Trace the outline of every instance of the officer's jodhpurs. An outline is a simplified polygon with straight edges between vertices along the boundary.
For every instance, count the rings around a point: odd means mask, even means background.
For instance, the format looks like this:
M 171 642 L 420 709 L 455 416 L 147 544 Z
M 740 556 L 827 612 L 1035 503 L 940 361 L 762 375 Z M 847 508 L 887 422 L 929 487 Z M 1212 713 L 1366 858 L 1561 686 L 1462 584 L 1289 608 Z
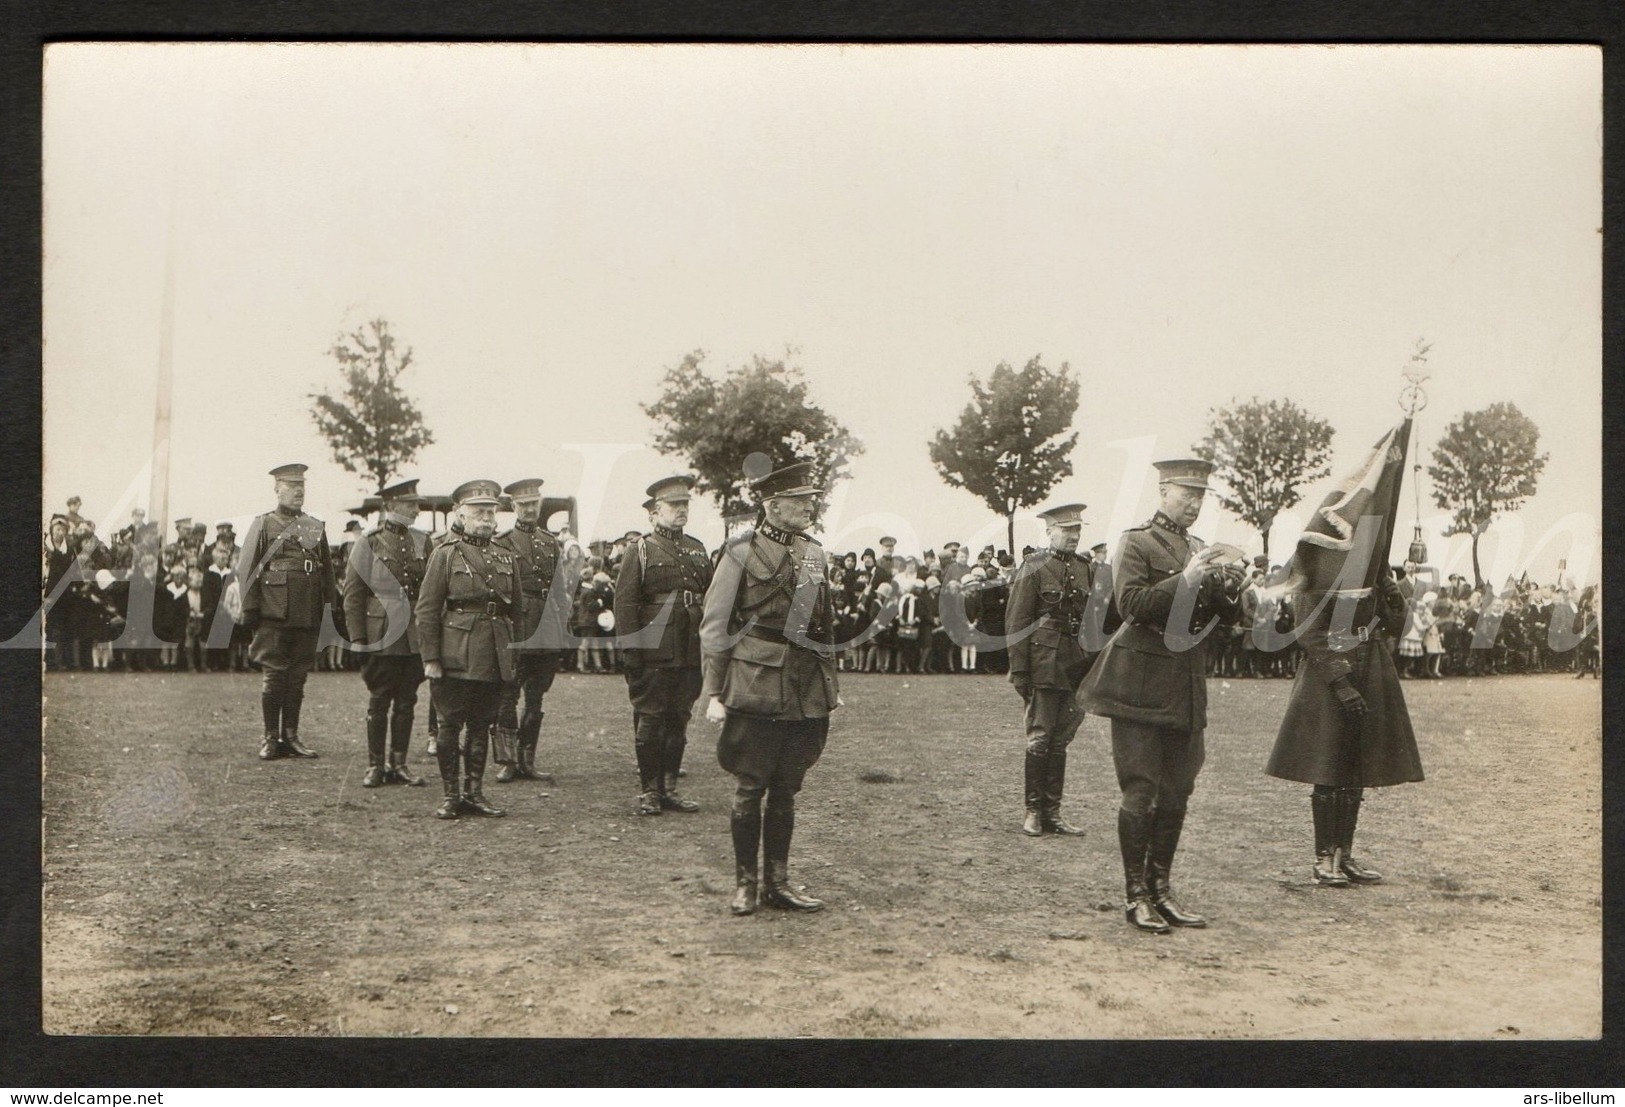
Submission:
M 777 721 L 742 715 L 730 711 L 719 739 L 718 754 L 721 766 L 737 778 L 731 821 L 737 865 L 754 872 L 757 867 L 756 849 L 759 837 L 763 859 L 769 862 L 787 862 L 794 830 L 794 796 L 801 789 L 805 773 L 819 760 L 828 736 L 829 717 Z
M 1160 727 L 1133 720 L 1113 718 L 1111 722 L 1113 758 L 1122 794 L 1121 809 L 1141 816 L 1155 810 L 1170 812 L 1184 811 L 1206 755 L 1202 730 L 1188 732 Z
M 514 658 L 515 679 L 502 685 L 497 725 L 517 732 L 519 749 L 530 750 L 536 748 L 544 715 L 543 699 L 554 683 L 556 672 L 553 658 L 545 654 L 524 652 Z M 519 707 L 522 696 L 523 712 Z
M 629 696 L 633 708 L 635 749 L 642 791 L 661 791 L 663 778 L 675 777 L 682 764 L 693 706 L 701 693 L 703 682 L 701 670 L 693 667 L 662 667 L 646 666 L 627 672 Z
M 262 712 L 266 734 L 297 734 L 306 678 L 315 664 L 319 628 L 289 628 L 273 622 L 262 622 L 255 632 L 250 647 L 250 658 L 262 667 Z
M 465 725 L 472 737 L 477 735 L 483 739 L 489 728 L 496 720 L 500 704 L 502 686 L 499 682 L 468 680 L 456 677 L 446 677 L 430 681 L 432 698 L 437 714 L 437 734 L 442 743 L 448 735 L 454 738 Z

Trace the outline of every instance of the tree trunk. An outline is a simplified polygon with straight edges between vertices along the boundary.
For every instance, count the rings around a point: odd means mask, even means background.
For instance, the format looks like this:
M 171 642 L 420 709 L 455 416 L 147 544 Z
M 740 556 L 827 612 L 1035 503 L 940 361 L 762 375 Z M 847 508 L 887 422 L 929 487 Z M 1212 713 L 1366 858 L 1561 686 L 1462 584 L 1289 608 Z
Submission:
M 1474 571 L 1475 588 L 1481 590 L 1485 587 L 1480 569 L 1478 545 L 1481 532 L 1475 527 L 1471 541 L 1472 562 Z
M 1017 559 L 1016 549 L 1014 541 L 1014 517 L 1015 513 L 1013 509 L 1012 511 L 1006 513 L 1007 525 L 1007 549 L 1013 559 Z
M 1270 526 L 1260 528 L 1263 549 L 1262 550 L 1267 565 L 1269 562 L 1269 536 Z

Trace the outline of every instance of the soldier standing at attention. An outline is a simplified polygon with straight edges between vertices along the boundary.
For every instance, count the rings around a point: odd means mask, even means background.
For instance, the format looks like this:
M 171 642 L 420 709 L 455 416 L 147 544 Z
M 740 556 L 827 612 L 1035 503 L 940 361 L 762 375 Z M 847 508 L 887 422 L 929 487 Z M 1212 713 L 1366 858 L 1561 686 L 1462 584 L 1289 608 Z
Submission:
M 729 908 L 738 916 L 757 910 L 759 845 L 767 864 L 761 901 L 780 908 L 815 912 L 824 904 L 791 888 L 786 869 L 794 825 L 794 798 L 808 769 L 819 760 L 827 738 L 830 714 L 840 703 L 835 666 L 833 614 L 824 549 L 805 533 L 822 490 L 810 483 L 811 464 L 803 461 L 772 472 L 752 482 L 752 491 L 760 503 L 758 524 L 727 541 L 706 596 L 701 631 L 706 719 L 723 726 L 718 746 L 719 763 L 738 780 L 730 821 L 736 861 L 736 891 Z
M 1192 459 L 1157 462 L 1160 508 L 1150 521 L 1125 531 L 1113 567 L 1116 605 L 1124 622 L 1097 658 L 1079 694 L 1086 709 L 1111 718 L 1113 756 L 1122 796 L 1117 828 L 1125 872 L 1127 920 L 1138 929 L 1165 934 L 1170 926 L 1205 927 L 1206 918 L 1185 910 L 1170 894 L 1170 870 L 1182 830 L 1188 800 L 1205 757 L 1206 689 L 1202 641 L 1206 624 L 1216 615 L 1223 622 L 1239 616 L 1240 578 L 1226 574 L 1216 562 L 1220 547 L 1206 547 L 1186 530 L 1199 516 L 1212 464 Z
M 463 810 L 495 818 L 506 814 L 485 800 L 482 785 L 490 732 L 500 705 L 502 681 L 513 679 L 512 621 L 522 610 L 515 554 L 492 543 L 501 488 L 494 481 L 474 480 L 459 486 L 452 495 L 463 533 L 431 550 L 416 613 L 423 661 L 438 719 L 436 754 L 445 797 L 435 817 L 455 820 Z
M 542 478 L 528 478 L 510 484 L 503 490 L 512 500 L 516 517 L 513 527 L 493 542 L 514 554 L 519 574 L 523 605 L 522 618 L 516 625 L 513 680 L 504 682 L 496 727 L 496 759 L 503 765 L 496 779 L 503 784 L 521 778 L 551 780 L 551 774 L 536 770 L 535 755 L 544 714 L 542 700 L 554 682 L 568 619 L 551 618 L 545 631 L 539 634 L 545 615 L 553 615 L 566 600 L 549 600 L 562 561 L 568 560 L 565 570 L 573 575 L 579 567 L 579 544 L 571 544 L 574 557 L 566 559 L 560 541 L 540 524 Z M 518 712 L 521 693 L 524 701 L 523 713 Z
M 703 600 L 712 576 L 712 564 L 702 541 L 684 533 L 694 477 L 672 476 L 653 483 L 646 491 L 652 531 L 629 546 L 621 564 L 615 592 L 615 624 L 623 645 L 625 672 L 634 718 L 635 750 L 640 782 L 637 814 L 657 817 L 665 810 L 696 812 L 700 806 L 677 793 L 677 779 L 686 746 L 687 727 L 702 686 L 700 627 Z
M 1066 822 L 1060 814 L 1068 749 L 1084 717 L 1075 695 L 1089 664 L 1079 638 L 1093 582 L 1092 563 L 1076 554 L 1083 523 L 1084 504 L 1066 504 L 1038 513 L 1047 525 L 1049 548 L 1035 552 L 1025 560 L 1010 586 L 1008 617 L 1010 679 L 1025 704 L 1026 750 L 1024 780 L 1025 817 L 1022 832 L 1035 838 L 1046 832 L 1081 836 L 1085 831 Z
M 428 535 L 412 527 L 420 509 L 416 480 L 408 480 L 380 490 L 381 524 L 354 544 L 346 568 L 343 589 L 345 620 L 353 646 L 367 647 L 361 673 L 369 694 L 366 728 L 369 767 L 362 783 L 367 789 L 394 782 L 417 786 L 426 783 L 407 769 L 407 756 L 419 687 L 425 678 L 413 608 L 426 571 Z
M 448 526 L 444 531 L 433 533 L 429 539 L 428 550 L 430 555 L 441 545 L 459 540 L 463 534 L 462 524 L 455 514 L 456 501 L 453 501 Z M 438 757 L 436 736 L 438 729 L 437 712 L 431 695 L 427 719 L 428 735 L 425 745 L 425 754 L 430 757 Z
M 263 669 L 261 703 L 265 731 L 258 757 L 267 761 L 287 755 L 312 759 L 318 755 L 299 742 L 298 731 L 305 681 L 314 663 L 325 606 L 338 600 L 323 522 L 302 512 L 307 465 L 294 463 L 273 468 L 277 509 L 255 518 L 243 540 L 250 566 L 242 585 L 242 622 L 253 634 L 248 654 Z

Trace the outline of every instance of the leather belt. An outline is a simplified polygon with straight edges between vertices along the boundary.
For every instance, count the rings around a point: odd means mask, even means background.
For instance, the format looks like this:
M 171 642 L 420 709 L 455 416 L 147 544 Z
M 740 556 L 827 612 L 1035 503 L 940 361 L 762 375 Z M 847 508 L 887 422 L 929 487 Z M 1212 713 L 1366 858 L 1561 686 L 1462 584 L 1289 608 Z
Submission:
M 458 612 L 472 612 L 478 614 L 484 614 L 491 617 L 501 616 L 508 617 L 511 611 L 511 605 L 495 601 L 478 602 L 474 601 L 447 601 L 446 610 Z
M 746 636 L 777 643 L 787 643 L 788 641 L 782 630 L 777 630 L 757 624 L 752 624 L 745 631 Z
M 684 589 L 685 590 L 674 590 L 649 597 L 645 602 L 652 603 L 663 603 L 669 598 L 675 596 L 680 598 L 683 606 L 690 607 L 699 606 L 703 601 L 703 593 Z
M 315 559 L 308 558 L 303 559 L 273 559 L 266 566 L 267 570 L 286 571 L 293 571 L 300 570 L 308 574 L 317 570 L 318 563 Z
M 1345 650 L 1355 648 L 1355 643 L 1365 644 L 1372 640 L 1374 636 L 1369 625 L 1363 624 L 1351 632 L 1339 632 L 1333 636 L 1328 636 L 1332 648 Z M 1336 641 L 1331 641 L 1334 637 Z

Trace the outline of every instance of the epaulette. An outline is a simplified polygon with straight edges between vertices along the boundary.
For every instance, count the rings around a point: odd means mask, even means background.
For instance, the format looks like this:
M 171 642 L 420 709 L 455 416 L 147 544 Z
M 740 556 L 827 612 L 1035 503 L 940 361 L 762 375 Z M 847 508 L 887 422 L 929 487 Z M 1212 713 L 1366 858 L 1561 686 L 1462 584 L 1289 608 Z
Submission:
M 800 534 L 812 545 L 822 547 L 822 543 L 814 536 L 804 531 Z
M 748 525 L 743 527 L 726 541 L 725 546 L 734 547 L 747 544 L 755 537 L 755 527 Z
M 1149 520 L 1141 524 L 1126 528 L 1124 533 L 1131 531 L 1147 531 L 1153 528 L 1153 522 Z

